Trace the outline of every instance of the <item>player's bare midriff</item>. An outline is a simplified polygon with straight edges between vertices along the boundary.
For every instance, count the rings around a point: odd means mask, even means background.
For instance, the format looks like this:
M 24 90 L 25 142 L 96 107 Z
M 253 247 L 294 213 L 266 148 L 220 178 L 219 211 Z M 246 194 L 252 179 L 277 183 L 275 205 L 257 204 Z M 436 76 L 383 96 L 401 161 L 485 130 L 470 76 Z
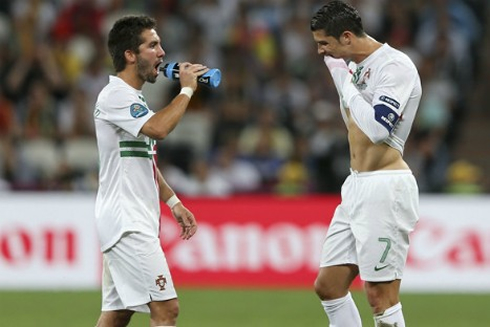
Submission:
M 359 172 L 367 172 L 381 170 L 408 170 L 409 167 L 402 157 L 401 153 L 397 150 L 383 143 L 379 144 L 373 144 L 369 138 L 359 128 L 351 119 L 348 125 L 348 137 L 350 152 L 351 168 Z

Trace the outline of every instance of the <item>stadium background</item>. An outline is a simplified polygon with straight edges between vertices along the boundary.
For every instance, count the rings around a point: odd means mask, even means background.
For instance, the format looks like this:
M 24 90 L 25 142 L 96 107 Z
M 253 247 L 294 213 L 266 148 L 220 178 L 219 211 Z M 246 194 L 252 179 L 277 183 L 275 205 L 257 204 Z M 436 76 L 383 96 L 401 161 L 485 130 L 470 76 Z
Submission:
M 93 131 L 92 113 L 96 95 L 112 72 L 105 44 L 108 30 L 117 17 L 131 13 L 148 13 L 156 18 L 167 61 L 191 61 L 222 69 L 223 81 L 218 89 L 200 88 L 180 125 L 169 138 L 159 143 L 159 163 L 170 184 L 212 227 L 222 228 L 225 222 L 239 224 L 249 220 L 267 229 L 277 222 L 287 235 L 297 235 L 292 225 L 327 224 L 331 207 L 337 203 L 341 183 L 348 172 L 348 154 L 343 123 L 337 113 L 337 95 L 309 32 L 309 18 L 323 1 L 252 0 L 232 1 L 17 0 L 0 2 L 0 326 L 61 326 L 65 312 L 73 326 L 92 324 L 98 311 L 97 278 L 84 285 L 79 277 L 83 270 L 98 267 L 96 254 L 76 265 L 60 266 L 50 260 L 70 257 L 70 252 L 57 253 L 56 231 L 72 225 L 82 239 L 82 249 L 97 247 L 91 236 L 91 205 L 97 185 L 97 153 Z M 367 33 L 408 53 L 419 68 L 425 93 L 404 155 L 418 179 L 427 222 L 436 222 L 420 242 L 431 249 L 424 262 L 430 264 L 430 277 L 424 267 L 408 275 L 419 286 L 405 292 L 409 317 L 418 326 L 490 326 L 490 318 L 484 309 L 490 304 L 488 280 L 490 263 L 489 235 L 490 149 L 490 113 L 486 101 L 490 81 L 489 1 L 467 0 L 395 1 L 383 0 L 352 1 L 360 10 Z M 308 284 L 311 274 L 280 272 L 285 279 L 271 290 L 267 285 L 279 281 L 271 268 L 260 276 L 273 275 L 255 284 L 248 274 L 238 278 L 210 265 L 204 277 L 190 271 L 181 276 L 189 279 L 182 291 L 184 306 L 182 325 L 272 326 L 287 325 L 321 326 L 327 322 Z M 155 85 L 145 85 L 145 97 L 155 111 L 160 109 L 178 92 L 178 84 L 160 77 Z M 300 239 L 285 240 L 268 235 L 272 251 L 292 251 L 292 255 L 309 255 L 282 247 L 286 244 L 305 246 Z M 240 206 L 243 200 L 249 203 L 241 212 L 214 217 L 221 208 Z M 361 294 L 357 294 L 367 326 L 371 321 Z M 447 286 L 430 284 L 440 275 L 450 276 Z M 311 200 L 315 209 L 306 216 L 301 211 Z M 283 202 L 298 204 L 288 213 L 283 213 Z M 471 269 L 451 269 L 452 259 Z M 62 241 L 71 245 L 69 232 Z M 30 311 L 32 315 L 23 314 L 18 308 Z M 271 315 L 285 318 L 264 320 Z M 53 299 L 50 307 L 43 298 Z M 446 246 L 461 243 L 462 247 Z

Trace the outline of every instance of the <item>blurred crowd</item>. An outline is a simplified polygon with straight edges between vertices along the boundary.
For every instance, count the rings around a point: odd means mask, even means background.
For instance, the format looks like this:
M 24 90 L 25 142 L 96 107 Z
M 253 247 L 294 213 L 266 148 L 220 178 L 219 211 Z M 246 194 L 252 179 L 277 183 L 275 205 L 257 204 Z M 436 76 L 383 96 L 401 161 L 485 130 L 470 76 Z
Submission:
M 167 61 L 189 61 L 220 69 L 223 75 L 221 85 L 215 89 L 200 87 L 181 123 L 167 139 L 159 142 L 159 163 L 165 176 L 176 192 L 190 196 L 221 196 L 246 193 L 269 193 L 287 195 L 314 193 L 337 193 L 349 171 L 349 158 L 345 127 L 339 113 L 337 93 L 313 41 L 309 27 L 310 16 L 325 2 L 312 0 L 13 0 L 0 2 L 0 190 L 57 190 L 92 191 L 97 188 L 98 158 L 94 132 L 93 111 L 97 95 L 113 71 L 106 47 L 107 34 L 114 21 L 123 15 L 144 13 L 156 18 Z M 489 53 L 488 0 L 357 0 L 350 2 L 359 9 L 367 34 L 406 52 L 420 69 L 424 92 L 417 119 L 405 150 L 405 156 L 418 180 L 421 192 L 488 192 L 479 182 L 478 167 L 468 170 L 468 162 L 455 162 L 452 153 L 466 116 L 473 108 L 469 104 L 476 90 L 489 89 L 489 68 L 484 59 Z M 161 76 L 155 84 L 145 85 L 144 94 L 153 111 L 161 110 L 179 91 L 179 84 Z M 468 183 L 459 188 L 455 182 Z

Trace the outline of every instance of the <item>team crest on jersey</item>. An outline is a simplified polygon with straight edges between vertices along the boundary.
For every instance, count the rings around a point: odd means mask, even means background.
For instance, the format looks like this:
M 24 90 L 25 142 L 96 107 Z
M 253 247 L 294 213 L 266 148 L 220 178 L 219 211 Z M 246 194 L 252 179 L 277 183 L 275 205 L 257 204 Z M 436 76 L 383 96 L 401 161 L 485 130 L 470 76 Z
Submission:
M 363 67 L 364 66 L 358 66 L 355 71 L 352 75 L 352 83 L 356 84 L 358 83 L 360 79 L 360 75 L 362 71 Z
M 371 73 L 371 69 L 370 68 L 365 72 L 361 75 L 364 66 L 359 66 L 353 74 L 352 78 L 352 82 L 356 85 L 359 90 L 363 90 L 366 89 L 367 85 L 367 81 L 370 77 Z
M 367 82 L 370 77 L 371 73 L 371 68 L 368 68 L 366 72 L 363 74 L 359 84 L 358 85 L 361 90 L 362 90 L 366 89 L 367 85 Z
M 139 118 L 144 116 L 150 111 L 144 105 L 137 103 L 133 103 L 130 107 L 130 112 L 132 117 L 137 118 Z

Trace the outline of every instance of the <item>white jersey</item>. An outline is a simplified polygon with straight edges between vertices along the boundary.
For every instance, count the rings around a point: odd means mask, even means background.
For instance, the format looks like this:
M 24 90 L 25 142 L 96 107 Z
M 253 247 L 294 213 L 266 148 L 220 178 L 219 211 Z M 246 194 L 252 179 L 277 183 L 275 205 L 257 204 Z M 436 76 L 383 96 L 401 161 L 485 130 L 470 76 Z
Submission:
M 364 60 L 357 64 L 350 62 L 349 67 L 353 73 L 352 82 L 373 111 L 373 119 L 389 131 L 389 135 L 383 142 L 403 153 L 404 146 L 410 132 L 422 94 L 422 89 L 419 74 L 411 59 L 404 53 L 391 47 L 387 44 L 384 44 Z M 341 106 L 342 115 L 347 125 L 346 109 Z
M 99 177 L 99 187 L 96 198 L 95 211 L 96 225 L 102 252 L 113 246 L 126 231 L 137 231 L 152 235 L 158 235 L 160 218 L 159 193 L 155 168 L 156 142 L 148 137 L 139 133 L 142 127 L 154 113 L 148 107 L 141 91 L 133 88 L 117 76 L 110 76 L 109 84 L 100 92 L 97 100 L 94 114 L 96 134 L 100 160 Z

